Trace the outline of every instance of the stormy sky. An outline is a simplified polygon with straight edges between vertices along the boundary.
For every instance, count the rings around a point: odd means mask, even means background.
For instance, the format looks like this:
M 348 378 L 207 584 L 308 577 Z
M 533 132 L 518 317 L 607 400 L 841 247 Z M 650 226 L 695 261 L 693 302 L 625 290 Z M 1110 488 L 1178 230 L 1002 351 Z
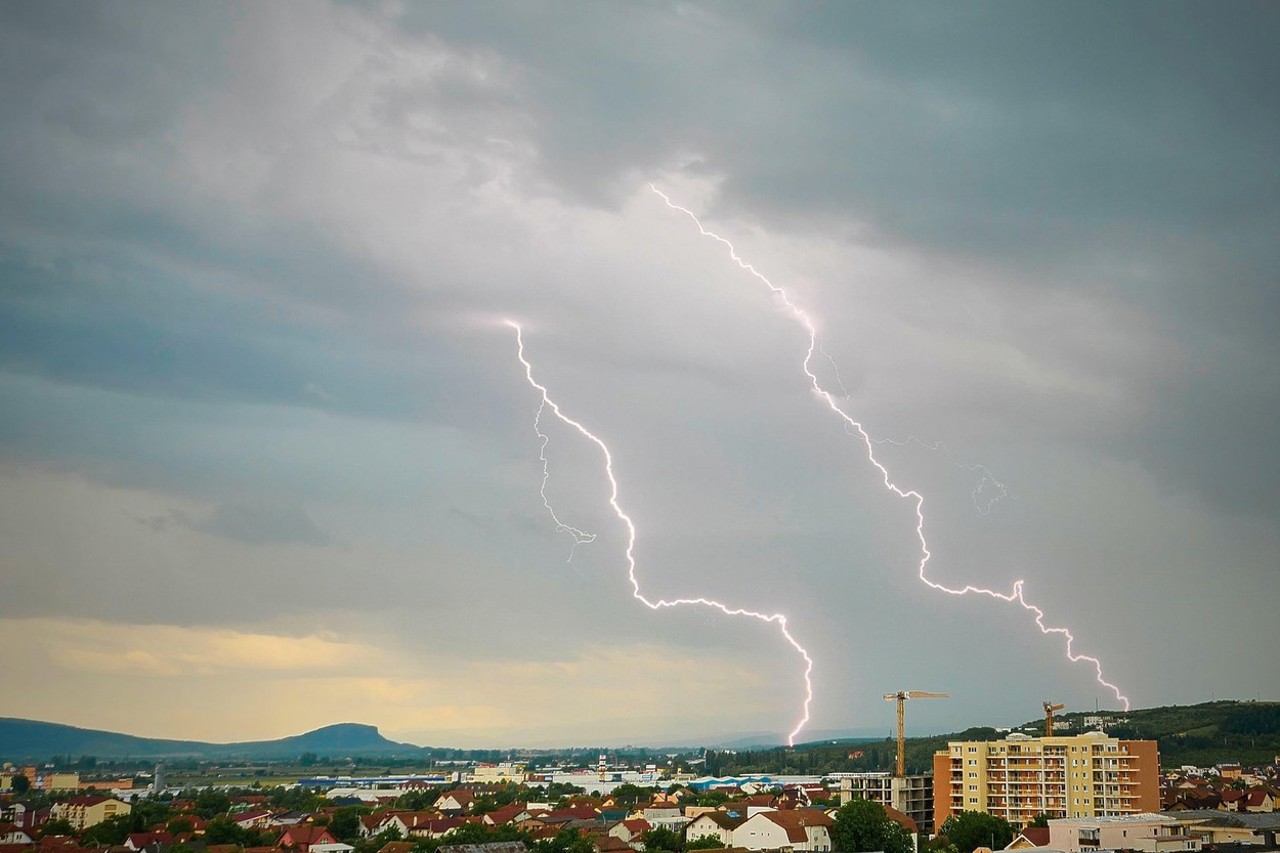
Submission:
M 1137 706 L 1276 696 L 1280 667 L 1268 641 L 1279 596 L 1280 292 L 1280 11 L 1266 3 L 521 3 L 11 3 L 0 5 L 0 629 L 5 714 L 159 736 L 221 740 L 271 738 L 350 719 L 414 743 L 465 746 L 698 741 L 741 732 L 786 732 L 803 710 L 803 661 L 774 626 L 693 606 L 652 612 L 634 600 L 600 449 L 546 415 L 547 496 L 561 520 L 598 536 L 576 548 L 543 507 L 537 394 L 525 380 L 507 318 L 523 323 L 527 358 L 558 404 L 610 446 L 621 505 L 636 524 L 636 578 L 649 598 L 704 597 L 786 618 L 814 662 L 811 732 L 892 727 L 891 690 L 950 691 L 950 701 L 914 703 L 908 724 L 933 731 L 1034 719 L 1044 698 L 1080 710 L 1118 702 L 1022 609 L 983 596 L 950 597 L 920 582 L 914 504 L 886 490 L 863 445 L 811 390 L 802 368 L 808 337 L 783 302 L 649 189 L 650 182 L 690 209 L 814 318 L 820 346 L 814 373 L 870 434 L 895 483 L 923 494 L 931 580 L 1008 591 L 1015 582 Z

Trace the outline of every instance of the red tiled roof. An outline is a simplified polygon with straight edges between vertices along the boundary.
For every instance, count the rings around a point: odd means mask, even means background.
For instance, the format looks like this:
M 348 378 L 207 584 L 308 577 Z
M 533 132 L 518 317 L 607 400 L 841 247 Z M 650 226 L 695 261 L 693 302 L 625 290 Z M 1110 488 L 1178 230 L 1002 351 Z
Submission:
M 1027 827 L 1022 830 L 1021 835 L 1038 847 L 1043 847 L 1049 845 L 1050 831 L 1048 827 Z
M 914 833 L 918 832 L 918 825 L 914 819 L 902 812 L 890 806 L 884 806 L 886 815 L 897 823 L 909 832 Z
M 779 825 L 786 831 L 789 841 L 796 843 L 803 843 L 808 839 L 806 827 L 811 826 L 831 827 L 834 822 L 830 817 L 820 810 L 814 809 L 794 809 L 796 810 L 760 812 L 759 815 Z

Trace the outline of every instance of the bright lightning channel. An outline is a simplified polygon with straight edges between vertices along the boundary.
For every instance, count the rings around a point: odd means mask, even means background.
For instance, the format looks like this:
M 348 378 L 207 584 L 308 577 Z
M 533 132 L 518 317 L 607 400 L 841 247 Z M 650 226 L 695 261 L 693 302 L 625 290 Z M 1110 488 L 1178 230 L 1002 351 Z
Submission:
M 813 662 L 808 652 L 789 631 L 787 617 L 782 613 L 767 614 L 742 608 L 734 608 L 717 601 L 701 597 L 651 600 L 642 593 L 636 572 L 637 567 L 634 552 L 637 533 L 633 520 L 622 508 L 618 500 L 619 488 L 614 472 L 612 454 L 605 442 L 581 423 L 565 414 L 549 394 L 548 389 L 535 380 L 532 366 L 526 357 L 521 326 L 511 319 L 505 323 L 515 331 L 517 346 L 517 356 L 524 368 L 527 381 L 541 396 L 538 419 L 547 408 L 557 418 L 596 446 L 603 456 L 605 473 L 610 485 L 609 503 L 615 515 L 625 526 L 627 533 L 625 556 L 628 567 L 628 577 L 633 589 L 633 597 L 652 610 L 687 605 L 700 605 L 712 608 L 730 616 L 747 616 L 763 622 L 776 624 L 785 639 L 805 661 L 804 680 L 806 693 L 801 717 L 788 734 L 788 744 L 793 745 L 798 734 L 809 721 L 813 690 L 811 678 Z M 538 433 L 543 439 L 544 478 L 543 483 L 543 501 L 548 503 L 545 495 L 546 471 L 545 451 L 547 439 L 538 426 Z M 552 510 L 558 528 L 573 532 L 577 530 L 561 523 Z M 575 533 L 575 541 L 581 532 Z
M 1098 658 L 1073 652 L 1075 637 L 1067 627 L 1046 626 L 1044 610 L 1024 598 L 1024 580 L 1016 580 L 1008 594 L 972 585 L 959 588 L 950 588 L 929 578 L 925 570 L 931 556 L 924 530 L 923 496 L 915 489 L 903 489 L 893 482 L 887 469 L 874 455 L 874 441 L 861 424 L 840 407 L 832 393 L 822 386 L 811 365 L 818 346 L 816 328 L 810 316 L 791 299 L 788 293 L 739 256 L 733 244 L 727 239 L 707 229 L 693 212 L 675 203 L 651 182 L 648 187 L 672 210 L 684 214 L 694 223 L 700 234 L 723 245 L 734 263 L 762 283 L 779 298 L 791 315 L 805 330 L 808 336 L 808 344 L 802 367 L 813 391 L 845 424 L 846 430 L 852 429 L 864 444 L 868 461 L 879 471 L 884 487 L 899 497 L 913 502 L 916 519 L 916 532 L 920 547 L 921 556 L 918 566 L 918 575 L 921 581 L 935 590 L 957 596 L 973 593 L 1017 604 L 1034 615 L 1035 624 L 1044 635 L 1060 635 L 1066 639 L 1066 658 L 1073 663 L 1085 662 L 1093 666 L 1098 684 L 1110 690 L 1128 711 L 1131 702 L 1117 686 L 1104 679 L 1102 664 Z
M 571 562 L 578 545 L 592 543 L 597 535 L 579 529 L 562 521 L 557 515 L 546 494 L 546 490 L 550 477 L 549 460 L 545 452 L 551 438 L 541 430 L 541 418 L 547 406 L 545 395 L 536 412 L 533 423 L 535 432 L 540 439 L 539 458 L 542 464 L 542 477 L 540 485 L 540 496 L 545 508 L 555 524 L 556 531 L 569 533 L 573 542 L 566 562 Z
M 874 444 L 888 444 L 903 447 L 914 444 L 931 451 L 940 453 L 953 467 L 979 474 L 979 478 L 971 492 L 971 499 L 979 515 L 988 515 L 996 503 L 1006 498 L 1014 500 L 1005 484 L 996 478 L 992 472 L 984 465 L 963 463 L 956 460 L 942 441 L 927 443 L 913 436 L 903 440 L 887 439 L 870 439 Z M 983 493 L 988 493 L 984 499 Z M 846 428 L 846 432 L 853 433 Z

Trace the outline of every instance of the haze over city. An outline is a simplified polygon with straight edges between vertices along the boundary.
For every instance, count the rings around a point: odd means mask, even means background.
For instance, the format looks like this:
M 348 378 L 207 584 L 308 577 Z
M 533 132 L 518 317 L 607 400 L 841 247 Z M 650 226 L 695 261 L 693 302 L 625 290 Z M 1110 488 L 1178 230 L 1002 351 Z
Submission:
M 78 3 L 0 4 L 0 395 L 0 670 L 10 686 L 0 714 L 162 737 L 224 741 L 274 738 L 345 720 L 373 724 L 394 740 L 461 747 L 694 742 L 764 732 L 785 737 L 805 710 L 805 662 L 776 625 L 695 605 L 651 610 L 635 598 L 601 449 L 544 408 L 547 510 L 538 394 L 516 354 L 515 321 L 534 375 L 565 413 L 609 446 L 620 506 L 635 525 L 635 580 L 648 599 L 703 598 L 777 615 L 813 661 L 810 718 L 800 733 L 892 730 L 896 690 L 948 691 L 951 699 L 912 704 L 911 726 L 934 732 L 1036 719 L 1045 698 L 1078 710 L 1120 702 L 1023 608 L 982 595 L 950 596 L 921 582 L 915 503 L 889 491 L 858 436 L 813 390 L 803 368 L 809 337 L 785 302 L 658 192 L 690 211 L 814 321 L 816 378 L 866 431 L 895 485 L 922 494 L 931 580 L 1025 594 L 1137 706 L 1279 696 L 1280 662 L 1257 642 L 1280 601 L 1276 420 L 1280 407 L 1278 8 L 1267 4 L 249 3 Z

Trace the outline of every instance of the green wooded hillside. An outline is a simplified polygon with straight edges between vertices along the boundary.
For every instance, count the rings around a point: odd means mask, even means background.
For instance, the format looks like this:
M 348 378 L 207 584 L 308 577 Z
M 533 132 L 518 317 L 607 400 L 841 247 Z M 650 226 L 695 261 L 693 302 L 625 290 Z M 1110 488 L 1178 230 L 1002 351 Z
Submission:
M 1280 753 L 1280 702 L 1241 702 L 1225 700 L 1188 706 L 1173 706 L 1127 711 L 1067 711 L 1056 714 L 1055 720 L 1069 720 L 1073 724 L 1068 733 L 1077 734 L 1083 731 L 1083 718 L 1101 715 L 1113 721 L 1106 731 L 1111 735 L 1127 739 L 1157 739 L 1163 767 L 1174 767 L 1186 764 L 1202 766 L 1235 760 L 1247 765 L 1270 764 Z M 894 739 L 871 742 L 824 742 L 797 745 L 794 749 L 778 748 L 731 752 L 708 752 L 708 772 L 717 775 L 753 772 L 787 774 L 892 770 L 897 749 Z M 952 740 L 991 740 L 1006 736 L 992 728 L 974 728 L 952 734 L 906 739 L 906 761 L 909 774 L 931 771 L 933 754 Z M 1044 718 L 1029 721 L 1018 729 L 1032 735 L 1044 734 Z

